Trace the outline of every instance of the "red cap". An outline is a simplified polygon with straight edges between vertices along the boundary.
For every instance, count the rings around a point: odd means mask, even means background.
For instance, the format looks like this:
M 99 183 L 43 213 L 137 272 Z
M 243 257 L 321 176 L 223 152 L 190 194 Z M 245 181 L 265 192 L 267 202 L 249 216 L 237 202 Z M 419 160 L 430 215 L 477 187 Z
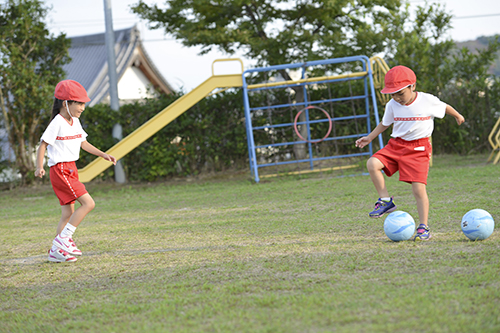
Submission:
M 91 99 L 89 98 L 85 89 L 81 84 L 73 80 L 63 80 L 58 83 L 55 89 L 54 95 L 57 99 L 64 100 L 68 100 L 80 102 L 85 103 L 90 101 Z
M 416 83 L 416 76 L 414 72 L 410 68 L 403 66 L 395 66 L 388 71 L 385 76 L 385 87 L 381 91 L 381 93 L 388 94 L 392 94 L 397 92 L 407 87 Z

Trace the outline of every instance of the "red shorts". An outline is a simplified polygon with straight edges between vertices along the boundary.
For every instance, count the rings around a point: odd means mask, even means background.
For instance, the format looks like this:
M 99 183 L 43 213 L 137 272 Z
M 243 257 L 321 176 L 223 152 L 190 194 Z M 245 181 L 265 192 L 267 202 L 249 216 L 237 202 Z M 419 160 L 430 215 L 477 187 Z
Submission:
M 380 160 L 385 165 L 383 169 L 387 176 L 392 176 L 395 172 L 399 171 L 400 175 L 398 180 L 410 183 L 417 182 L 427 185 L 427 181 L 429 168 L 429 163 L 432 152 L 432 147 L 429 138 L 424 138 L 412 141 L 408 141 L 398 138 L 391 138 L 386 146 L 371 156 Z
M 60 205 L 66 205 L 75 203 L 75 200 L 85 194 L 88 193 L 83 183 L 79 182 L 78 171 L 75 162 L 62 162 L 50 167 L 50 178 L 53 189 L 60 202 Z

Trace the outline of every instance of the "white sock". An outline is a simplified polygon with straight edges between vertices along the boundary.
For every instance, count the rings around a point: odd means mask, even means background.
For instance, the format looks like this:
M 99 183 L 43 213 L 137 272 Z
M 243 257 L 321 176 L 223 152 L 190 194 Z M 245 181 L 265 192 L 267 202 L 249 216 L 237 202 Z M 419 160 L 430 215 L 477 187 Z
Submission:
M 390 202 L 391 198 L 389 197 L 384 197 L 380 199 L 387 202 Z
M 64 228 L 61 233 L 61 237 L 67 238 L 65 237 L 67 237 L 71 238 L 76 229 L 77 228 L 69 223 L 67 223 L 67 224 Z

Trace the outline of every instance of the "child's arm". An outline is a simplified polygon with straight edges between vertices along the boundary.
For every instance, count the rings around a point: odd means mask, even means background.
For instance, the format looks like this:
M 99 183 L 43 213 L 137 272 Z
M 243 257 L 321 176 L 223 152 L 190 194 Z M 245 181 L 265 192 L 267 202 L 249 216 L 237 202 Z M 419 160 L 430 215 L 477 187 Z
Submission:
M 43 167 L 44 156 L 45 154 L 46 148 L 48 145 L 45 141 L 41 141 L 39 148 L 37 149 L 36 164 L 35 177 L 39 177 L 41 178 L 45 175 L 45 171 Z
M 356 147 L 362 148 L 366 146 L 367 145 L 380 134 L 386 130 L 389 126 L 384 125 L 380 122 L 374 130 L 367 136 L 360 138 L 356 141 Z
M 83 141 L 81 145 L 82 149 L 92 154 L 103 158 L 108 161 L 112 162 L 115 166 L 116 164 L 116 158 L 111 155 L 105 153 L 95 147 L 87 141 Z
M 457 124 L 460 125 L 465 121 L 464 117 L 452 107 L 450 105 L 446 105 L 446 108 L 445 113 L 452 116 L 456 119 Z

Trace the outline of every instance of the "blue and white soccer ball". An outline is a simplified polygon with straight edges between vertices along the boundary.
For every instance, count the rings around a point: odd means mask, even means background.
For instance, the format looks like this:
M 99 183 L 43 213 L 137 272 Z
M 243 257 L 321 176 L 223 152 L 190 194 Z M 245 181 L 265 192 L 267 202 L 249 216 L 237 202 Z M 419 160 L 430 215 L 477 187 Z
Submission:
M 384 230 L 388 238 L 394 241 L 402 241 L 407 240 L 411 238 L 415 231 L 415 224 L 414 220 L 411 215 L 403 211 L 394 211 L 387 216 L 384 222 Z
M 482 209 L 473 209 L 466 213 L 463 217 L 461 223 L 461 227 L 463 232 L 469 239 L 474 240 L 483 240 L 488 238 L 492 234 L 494 227 L 494 221 L 491 215 L 486 211 Z

